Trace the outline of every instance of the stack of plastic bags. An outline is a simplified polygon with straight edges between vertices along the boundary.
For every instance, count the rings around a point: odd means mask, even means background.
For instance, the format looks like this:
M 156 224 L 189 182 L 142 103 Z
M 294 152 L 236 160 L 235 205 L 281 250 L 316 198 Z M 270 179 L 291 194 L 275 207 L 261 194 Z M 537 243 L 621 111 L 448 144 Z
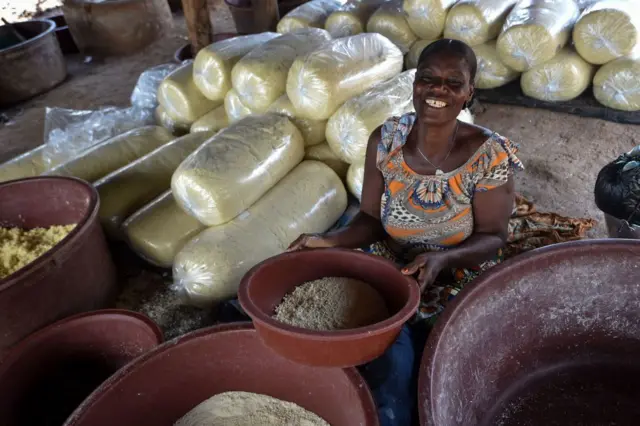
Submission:
M 94 184 L 100 196 L 100 205 L 99 216 L 104 229 L 112 239 L 122 239 L 121 225 L 128 217 L 171 187 L 171 178 L 177 167 L 194 151 L 212 135 L 207 132 L 200 132 L 187 135 L 169 142 L 146 155 L 96 181 Z
M 235 297 L 241 279 L 252 267 L 270 257 L 280 254 L 302 233 L 323 233 L 336 222 L 347 207 L 347 196 L 345 188 L 338 176 L 326 165 L 313 161 L 304 161 L 273 187 L 261 198 L 238 217 L 222 225 L 208 228 L 191 241 L 176 255 L 173 268 L 174 285 L 185 292 L 192 304 L 206 306 Z
M 316 50 L 332 38 L 324 29 L 309 28 L 292 32 L 266 42 L 239 60 L 232 70 L 232 84 L 241 103 L 254 113 L 265 113 L 274 101 L 285 93 L 287 78 L 289 70 L 296 59 Z M 233 113 L 228 109 L 227 113 L 231 119 Z
M 279 36 L 279 33 L 265 33 L 236 37 L 215 43 L 201 50 L 196 56 L 193 67 L 193 78 L 196 86 L 206 98 L 221 103 L 232 86 L 231 77 L 232 69 L 240 59 L 259 46 Z
M 409 51 L 411 47 L 417 39 L 417 37 L 409 26 L 406 17 L 402 8 L 402 0 L 393 0 L 382 5 L 370 18 L 367 25 L 367 31 L 371 33 L 377 33 L 386 37 L 390 40 L 405 54 Z
M 327 43 L 310 53 L 295 60 L 288 74 L 286 92 L 295 109 L 301 117 L 316 120 L 327 120 L 347 100 L 364 92 L 378 83 L 390 79 L 401 72 L 404 58 L 401 51 L 390 41 L 382 35 L 366 33 L 350 37 L 342 38 Z
M 511 11 L 506 20 L 501 33 L 497 40 L 497 50 L 503 62 L 513 70 L 523 72 L 542 64 L 554 58 L 569 41 L 572 29 L 579 15 L 579 10 L 574 0 L 520 0 Z
M 423 50 L 430 44 L 436 40 L 417 40 L 411 47 L 409 52 L 405 58 L 405 64 L 407 69 L 417 68 L 419 58 Z
M 640 40 L 640 5 L 627 0 L 605 0 L 596 3 L 584 11 L 574 27 L 573 38 L 576 50 L 587 61 L 596 65 L 602 65 L 620 57 L 626 56 L 632 53 Z

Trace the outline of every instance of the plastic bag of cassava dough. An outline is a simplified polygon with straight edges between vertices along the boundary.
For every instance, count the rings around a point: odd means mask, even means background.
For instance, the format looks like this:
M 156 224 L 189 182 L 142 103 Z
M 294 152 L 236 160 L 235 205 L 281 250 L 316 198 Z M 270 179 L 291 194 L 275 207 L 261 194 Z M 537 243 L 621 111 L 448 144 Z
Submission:
M 286 94 L 284 94 L 273 104 L 271 106 L 268 111 L 281 114 L 287 115 L 301 132 L 304 138 L 306 146 L 311 146 L 316 145 L 325 141 L 325 133 L 327 124 L 327 120 L 312 120 L 297 117 L 297 113 L 291 102 Z
M 235 89 L 231 89 L 225 97 L 224 103 L 224 107 L 229 123 L 233 123 L 238 121 L 250 115 L 255 113 L 243 103 L 238 95 L 237 91 Z
M 46 175 L 69 176 L 76 177 L 90 182 L 94 182 L 112 172 L 132 162 L 175 138 L 168 130 L 157 126 L 148 126 L 133 130 L 103 142 L 81 153 L 78 157 L 61 164 L 47 172 Z
M 364 178 L 364 174 L 365 164 L 364 160 L 361 160 L 352 164 L 349 168 L 347 175 L 346 183 L 349 190 L 351 194 L 355 196 L 359 201 L 361 201 Z
M 596 3 L 584 11 L 575 25 L 573 32 L 573 39 L 575 47 L 579 54 L 590 63 L 599 65 L 607 63 L 617 58 L 633 53 L 634 48 L 640 41 L 640 3 L 623 0 L 606 0 Z
M 395 0 L 381 6 L 371 17 L 367 24 L 367 32 L 381 34 L 390 40 L 405 54 L 407 53 L 414 42 L 418 39 L 409 26 L 402 7 L 401 0 Z
M 328 121 L 326 135 L 328 144 L 341 160 L 349 164 L 364 158 L 369 138 L 373 131 L 385 122 L 389 117 L 398 116 L 414 110 L 413 101 L 413 85 L 416 71 L 414 69 L 402 73 L 395 77 L 379 84 L 364 93 L 345 102 Z
M 257 113 L 264 113 L 272 103 L 285 93 L 287 78 L 289 70 L 295 59 L 317 49 L 331 39 L 329 33 L 324 30 L 316 28 L 310 28 L 283 35 L 265 43 L 242 58 L 235 66 L 232 71 L 232 84 L 243 104 Z
M 181 164 L 174 174 L 172 180 L 172 187 L 174 195 L 179 204 L 190 214 L 209 226 L 219 225 L 229 221 L 251 206 L 302 160 L 304 155 L 304 141 L 302 135 L 288 117 L 277 114 L 251 115 L 223 130 L 198 149 Z
M 445 23 L 444 37 L 447 38 L 460 40 L 471 46 L 479 45 L 497 38 L 508 14 L 517 2 L 517 0 L 460 0 L 450 10 Z
M 198 119 L 210 111 L 221 105 L 223 101 L 211 101 L 205 97 L 195 84 L 193 76 L 193 63 L 187 63 L 171 73 L 161 83 L 158 90 L 158 102 L 164 109 L 170 118 L 178 122 L 189 126 Z
M 325 29 L 330 33 L 333 38 L 338 38 L 352 36 L 365 32 L 367 23 L 372 14 L 383 4 L 389 0 L 350 0 L 343 6 L 328 17 L 325 23 Z
M 236 63 L 244 56 L 257 47 L 279 36 L 279 34 L 267 32 L 266 33 L 242 36 L 232 38 L 214 43 L 207 47 L 199 51 L 195 59 L 193 68 L 194 82 L 204 96 L 211 100 L 221 102 L 223 101 L 226 94 L 231 88 L 231 72 Z
M 173 272 L 176 287 L 185 290 L 193 304 L 205 305 L 222 301 L 235 296 L 240 281 L 250 268 L 272 256 L 278 255 L 303 233 L 321 233 L 330 228 L 340 217 L 347 205 L 347 193 L 339 177 L 327 166 L 317 161 L 305 161 L 293 170 L 249 209 L 229 223 L 207 229 L 186 245 L 175 258 Z
M 407 15 L 407 20 L 410 27 L 417 36 L 422 39 L 435 39 L 441 36 L 444 30 L 447 15 L 449 10 L 458 0 L 403 0 L 403 8 Z
M 333 151 L 326 142 L 307 148 L 304 159 L 305 160 L 309 160 L 320 161 L 328 166 L 344 181 L 346 177 L 349 165 L 341 160 Z
M 213 135 L 210 133 L 195 133 L 184 136 L 164 145 L 124 167 L 113 172 L 94 183 L 100 197 L 100 203 L 99 216 L 104 229 L 111 238 L 118 239 L 122 238 L 121 226 L 125 219 L 139 209 L 170 188 L 172 175 L 180 164 L 185 159 L 203 143 Z
M 99 110 L 75 110 L 60 108 L 45 108 L 45 147 L 42 154 L 45 167 L 50 169 L 64 162 L 72 159 L 87 149 L 106 140 L 134 129 L 154 124 L 153 111 L 136 107 L 124 108 L 107 107 Z
M 520 76 L 519 72 L 513 70 L 503 63 L 497 51 L 495 40 L 473 47 L 477 58 L 478 67 L 476 76 L 475 87 L 479 89 L 491 89 L 499 87 L 514 81 Z
M 411 69 L 416 68 L 418 64 L 419 58 L 423 50 L 430 44 L 437 40 L 417 40 L 411 47 L 405 58 L 405 64 L 407 69 Z
M 198 220 L 188 215 L 176 202 L 170 189 L 132 215 L 123 223 L 122 228 L 128 244 L 134 252 L 151 264 L 165 268 L 171 268 L 175 256 L 182 247 L 193 238 L 206 229 Z
M 181 136 L 189 132 L 190 126 L 186 123 L 182 123 L 175 120 L 170 117 L 162 106 L 158 106 L 155 110 L 154 115 L 156 124 L 168 130 L 173 134 L 177 136 Z
M 287 94 L 299 115 L 304 118 L 319 120 L 327 120 L 347 100 L 364 92 L 379 83 L 397 75 L 403 70 L 403 54 L 390 40 L 379 34 L 364 33 L 359 35 L 338 39 L 326 44 L 318 50 L 296 60 L 290 70 L 287 81 Z
M 520 81 L 523 92 L 526 96 L 545 101 L 567 101 L 575 98 L 582 94 L 590 85 L 595 72 L 595 67 L 587 62 L 572 48 L 567 47 L 551 60 L 535 67 L 523 73 Z
M 0 165 L 0 183 L 16 179 L 20 179 L 30 177 L 34 177 L 39 175 L 47 170 L 42 155 L 45 146 L 43 145 L 38 147 L 20 155 Z
M 512 10 L 506 20 L 501 33 L 497 41 L 497 49 L 501 59 L 508 66 L 516 71 L 523 72 L 550 60 L 566 45 L 569 40 L 572 28 L 579 15 L 578 7 L 573 0 L 521 0 Z
M 191 129 L 190 128 L 191 133 L 202 132 L 217 132 L 229 126 L 229 121 L 224 105 L 219 107 L 208 113 L 192 124 Z
M 176 64 L 164 64 L 149 69 L 143 72 L 138 79 L 131 96 L 131 104 L 136 107 L 144 109 L 154 109 L 158 107 L 157 96 L 159 86 L 164 79 L 172 72 L 180 66 Z
M 593 81 L 595 98 L 602 104 L 613 109 L 625 111 L 640 111 L 640 54 L 636 54 L 629 56 L 617 59 L 601 67 L 596 74 Z
M 312 0 L 297 7 L 284 16 L 279 22 L 277 26 L 278 33 L 289 33 L 298 30 L 311 27 L 319 28 L 323 27 L 328 16 L 343 5 L 346 0 Z

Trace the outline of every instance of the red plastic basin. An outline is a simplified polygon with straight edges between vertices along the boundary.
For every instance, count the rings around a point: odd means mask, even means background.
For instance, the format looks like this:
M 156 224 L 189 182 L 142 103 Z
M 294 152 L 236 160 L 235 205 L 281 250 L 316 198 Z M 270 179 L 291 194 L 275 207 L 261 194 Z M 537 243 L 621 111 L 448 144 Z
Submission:
M 640 415 L 640 240 L 592 240 L 551 246 L 513 259 L 489 271 L 461 293 L 444 312 L 429 338 L 422 361 L 419 388 L 419 405 L 421 424 L 431 426 L 517 426 L 560 425 L 600 426 L 604 425 L 635 426 Z
M 319 368 L 299 365 L 278 356 L 263 345 L 250 324 L 242 323 L 215 327 L 197 331 L 162 345 L 123 368 L 95 391 L 69 419 L 64 426 L 171 426 L 180 418 L 200 403 L 216 394 L 228 391 L 243 391 L 264 394 L 295 403 L 321 416 L 333 426 L 378 426 L 376 410 L 368 387 L 355 369 Z
M 77 224 L 76 228 L 54 248 L 24 268 L 0 281 L 0 354 L 11 346 L 31 333 L 53 322 L 74 314 L 113 306 L 117 294 L 116 273 L 98 218 L 99 202 L 98 195 L 93 186 L 79 179 L 62 177 L 38 177 L 7 182 L 0 184 L 0 226 L 17 227 L 28 229 L 58 225 Z
M 143 315 L 123 310 L 104 310 L 73 316 L 49 326 L 30 336 L 6 354 L 0 363 L 0 417 L 2 426 L 61 426 L 67 418 L 93 390 L 119 369 L 135 358 L 150 350 L 162 342 L 162 334 L 157 325 Z
M 269 259 L 253 268 L 242 280 L 238 294 L 241 306 L 252 319 L 257 331 L 266 345 L 281 355 L 295 362 L 313 366 L 343 367 L 360 365 L 379 357 L 396 339 L 403 325 L 415 312 L 419 304 L 420 291 L 416 283 L 401 274 L 393 264 L 380 257 L 349 250 L 335 249 L 325 249 L 288 253 Z M 326 332 L 309 330 L 284 324 L 272 318 L 276 307 L 287 293 L 303 283 L 331 276 L 359 279 L 371 285 L 382 295 L 392 316 L 385 321 L 357 329 Z

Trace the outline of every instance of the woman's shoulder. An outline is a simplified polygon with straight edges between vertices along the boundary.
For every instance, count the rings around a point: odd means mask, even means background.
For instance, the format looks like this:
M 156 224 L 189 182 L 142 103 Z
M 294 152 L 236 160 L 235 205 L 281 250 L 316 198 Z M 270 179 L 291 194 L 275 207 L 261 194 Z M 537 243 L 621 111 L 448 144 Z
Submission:
M 520 150 L 518 144 L 494 131 L 475 124 L 463 123 L 463 127 L 459 130 L 464 133 L 461 135 L 472 154 L 478 154 L 489 151 L 503 151 L 515 154 Z

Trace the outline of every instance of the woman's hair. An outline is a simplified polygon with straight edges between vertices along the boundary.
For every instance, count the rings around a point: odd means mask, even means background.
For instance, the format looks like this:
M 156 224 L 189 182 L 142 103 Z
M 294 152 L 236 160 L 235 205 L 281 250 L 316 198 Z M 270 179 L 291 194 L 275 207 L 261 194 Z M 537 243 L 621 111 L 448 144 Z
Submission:
M 477 62 L 477 58 L 471 47 L 461 41 L 450 39 L 440 39 L 428 45 L 422 52 L 418 61 L 418 67 L 434 57 L 443 54 L 455 55 L 465 60 L 469 68 L 469 71 L 472 84 L 475 80 L 478 66 Z
M 619 157 L 618 159 L 605 166 L 600 172 L 597 179 L 595 187 L 595 200 L 596 204 L 601 211 L 618 219 L 627 221 L 632 225 L 640 225 L 640 145 L 632 151 Z

